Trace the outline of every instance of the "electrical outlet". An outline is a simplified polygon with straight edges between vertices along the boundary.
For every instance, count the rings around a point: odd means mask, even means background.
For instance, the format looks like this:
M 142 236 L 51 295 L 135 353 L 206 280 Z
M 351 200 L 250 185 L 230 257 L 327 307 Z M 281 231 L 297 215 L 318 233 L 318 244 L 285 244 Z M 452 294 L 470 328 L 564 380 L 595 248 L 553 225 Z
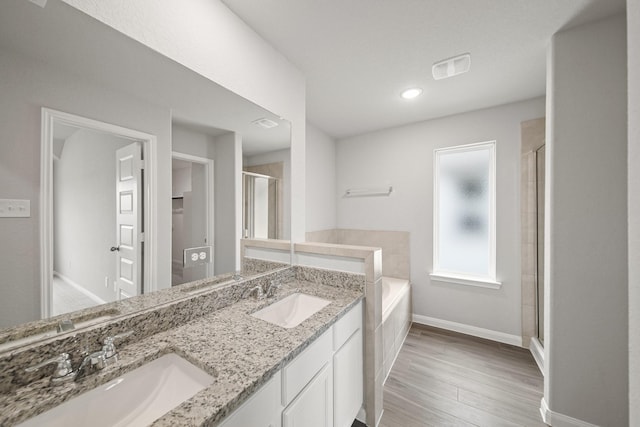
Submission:
M 109 286 L 109 277 L 107 276 L 105 276 L 104 280 L 104 284 L 105 288 L 108 288 Z
M 211 262 L 211 246 L 201 246 L 203 247 L 188 248 L 184 250 L 183 259 L 183 266 L 186 268 L 195 266 L 200 265 L 204 265 Z

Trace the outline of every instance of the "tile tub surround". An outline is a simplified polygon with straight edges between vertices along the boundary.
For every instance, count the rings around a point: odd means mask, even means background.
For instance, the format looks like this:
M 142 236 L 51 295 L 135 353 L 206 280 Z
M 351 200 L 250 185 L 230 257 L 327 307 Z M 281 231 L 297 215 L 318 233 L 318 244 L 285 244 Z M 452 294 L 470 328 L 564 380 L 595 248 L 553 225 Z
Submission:
M 0 395 L 0 425 L 12 425 L 43 412 L 58 404 L 158 357 L 163 354 L 174 352 L 216 377 L 214 383 L 155 422 L 153 426 L 184 426 L 216 425 L 250 396 L 254 392 L 362 299 L 362 293 L 356 290 L 293 280 L 282 285 L 274 299 L 269 301 L 246 298 L 224 308 L 211 312 L 184 324 L 142 339 L 137 339 L 120 348 L 120 363 L 72 383 L 53 386 L 44 378 L 17 389 L 11 394 Z M 301 292 L 331 300 L 330 304 L 293 329 L 285 329 L 255 318 L 249 315 L 265 306 L 295 292 Z
M 29 375 L 23 369 L 65 352 L 70 354 L 74 365 L 78 363 L 81 353 L 86 350 L 94 351 L 100 348 L 105 337 L 133 330 L 133 335 L 123 339 L 118 343 L 121 347 L 151 335 L 180 325 L 216 310 L 223 308 L 249 296 L 250 290 L 260 283 L 264 288 L 272 281 L 283 283 L 294 279 L 295 273 L 291 267 L 240 281 L 231 279 L 219 284 L 217 279 L 196 281 L 173 288 L 131 298 L 120 302 L 108 304 L 92 309 L 99 313 L 114 309 L 120 314 L 112 319 L 90 327 L 69 331 L 38 342 L 0 353 L 0 395 L 12 392 L 16 389 L 51 374 L 53 368 L 42 369 Z M 5 336 L 26 336 L 34 330 L 29 328 L 34 324 L 37 329 L 48 323 L 55 328 L 56 321 L 47 321 L 33 322 L 5 331 Z M 196 294 L 189 294 L 188 290 L 194 290 Z M 79 314 L 86 315 L 86 309 Z
M 382 249 L 383 256 L 382 261 L 382 269 L 385 276 L 394 277 L 410 280 L 410 233 L 405 231 L 391 231 L 371 230 L 349 229 L 331 229 L 316 231 L 306 233 L 306 241 L 313 242 L 330 243 L 344 245 L 352 245 L 372 247 L 378 247 Z

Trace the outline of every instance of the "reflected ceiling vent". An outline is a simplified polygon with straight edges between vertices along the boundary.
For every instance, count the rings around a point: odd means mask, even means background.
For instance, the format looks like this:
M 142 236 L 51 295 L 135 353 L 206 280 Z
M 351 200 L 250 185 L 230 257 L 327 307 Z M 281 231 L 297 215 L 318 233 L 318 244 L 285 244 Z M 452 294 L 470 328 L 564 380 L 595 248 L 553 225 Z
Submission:
M 44 8 L 46 6 L 47 0 L 29 0 L 33 3 L 36 4 L 41 7 Z
M 272 120 L 266 118 L 262 118 L 260 119 L 254 120 L 252 123 L 265 129 L 269 129 L 278 126 L 278 123 Z
M 469 52 L 464 54 L 460 55 L 434 63 L 432 67 L 432 75 L 435 80 L 439 80 L 455 76 L 469 71 L 471 59 Z

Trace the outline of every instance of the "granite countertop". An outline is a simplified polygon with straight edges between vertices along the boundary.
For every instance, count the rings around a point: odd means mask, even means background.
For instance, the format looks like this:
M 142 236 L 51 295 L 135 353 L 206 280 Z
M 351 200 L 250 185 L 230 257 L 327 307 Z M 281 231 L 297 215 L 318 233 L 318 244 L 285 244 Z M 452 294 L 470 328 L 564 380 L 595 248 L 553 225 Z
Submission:
M 65 400 L 65 396 L 75 395 L 111 380 L 164 354 L 176 353 L 215 377 L 214 383 L 154 422 L 153 426 L 203 426 L 215 425 L 240 405 L 255 391 L 325 331 L 362 298 L 361 291 L 295 280 L 282 285 L 273 298 L 262 300 L 248 298 L 177 327 L 148 337 L 119 349 L 119 363 L 77 381 L 51 387 L 46 379 L 41 380 L 20 389 L 8 401 L 0 402 L 0 407 L 12 414 L 1 425 L 12 425 L 43 412 Z M 294 328 L 286 329 L 253 317 L 250 314 L 295 292 L 301 292 L 331 300 L 330 304 Z

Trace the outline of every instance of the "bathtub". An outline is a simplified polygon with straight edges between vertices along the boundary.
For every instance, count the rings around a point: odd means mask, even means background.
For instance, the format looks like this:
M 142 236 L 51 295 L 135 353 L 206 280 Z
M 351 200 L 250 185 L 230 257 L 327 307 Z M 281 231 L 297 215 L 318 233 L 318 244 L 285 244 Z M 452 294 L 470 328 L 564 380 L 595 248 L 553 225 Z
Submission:
M 411 323 L 411 292 L 409 280 L 382 276 L 382 317 L 383 365 L 385 381 L 403 344 L 409 330 Z

